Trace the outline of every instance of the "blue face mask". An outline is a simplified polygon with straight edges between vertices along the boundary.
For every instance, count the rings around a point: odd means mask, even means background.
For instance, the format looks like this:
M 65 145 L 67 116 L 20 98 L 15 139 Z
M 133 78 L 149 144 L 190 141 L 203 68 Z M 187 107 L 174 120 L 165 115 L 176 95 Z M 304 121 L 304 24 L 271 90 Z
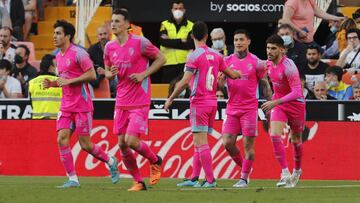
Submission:
M 293 43 L 293 40 L 291 36 L 287 35 L 280 37 L 282 38 L 284 42 L 284 46 L 288 46 Z
M 337 32 L 337 28 L 335 26 L 331 26 L 330 29 L 330 30 L 332 33 L 336 33 Z
M 214 40 L 213 42 L 212 40 L 213 46 L 213 48 L 221 50 L 224 48 L 224 41 L 222 40 Z

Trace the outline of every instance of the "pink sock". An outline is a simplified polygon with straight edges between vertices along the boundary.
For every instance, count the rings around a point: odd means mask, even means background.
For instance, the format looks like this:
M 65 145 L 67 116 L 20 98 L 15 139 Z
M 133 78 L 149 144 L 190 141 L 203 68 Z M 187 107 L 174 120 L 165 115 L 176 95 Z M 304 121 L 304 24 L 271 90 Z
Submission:
M 244 158 L 243 165 L 241 173 L 241 179 L 247 180 L 251 171 L 252 166 L 253 162 L 253 160 L 249 160 L 245 159 Z
M 214 177 L 212 167 L 212 159 L 209 145 L 208 144 L 204 144 L 200 146 L 198 146 L 198 151 L 200 156 L 200 160 L 205 173 L 206 179 L 209 183 L 213 183 L 214 179 Z
M 71 150 L 72 149 L 68 146 L 61 146 L 59 147 L 60 155 L 60 159 L 68 175 L 68 176 L 72 176 L 76 175 L 76 172 L 74 167 L 73 158 Z
M 231 157 L 238 166 L 242 167 L 243 161 L 243 159 L 241 155 L 240 150 L 238 150 L 238 152 L 234 155 L 230 155 Z
M 135 156 L 131 150 L 131 149 L 128 148 L 124 151 L 120 151 L 121 156 L 126 167 L 134 179 L 135 181 L 139 182 L 143 182 L 143 178 L 141 177 L 140 172 L 137 165 Z
M 93 156 L 99 160 L 103 162 L 107 162 L 106 163 L 108 162 L 110 158 L 98 145 L 94 144 L 93 147 L 92 151 L 89 153 Z
M 147 144 L 146 144 L 142 141 L 141 140 L 139 144 L 134 150 L 140 154 L 144 157 L 148 159 L 152 165 L 158 161 L 158 158 L 154 152 L 149 148 Z
M 193 157 L 193 171 L 191 177 L 191 179 L 198 178 L 200 174 L 201 170 L 201 166 L 200 155 L 196 147 L 195 146 Z
M 303 146 L 301 142 L 299 143 L 293 143 L 293 147 L 294 163 L 295 169 L 297 170 L 301 169 L 302 160 L 303 150 Z
M 282 141 L 281 136 L 277 135 L 273 135 L 272 134 L 271 139 L 273 146 L 275 157 L 278 161 L 282 169 L 286 168 L 288 167 L 286 158 L 285 149 L 285 148 Z

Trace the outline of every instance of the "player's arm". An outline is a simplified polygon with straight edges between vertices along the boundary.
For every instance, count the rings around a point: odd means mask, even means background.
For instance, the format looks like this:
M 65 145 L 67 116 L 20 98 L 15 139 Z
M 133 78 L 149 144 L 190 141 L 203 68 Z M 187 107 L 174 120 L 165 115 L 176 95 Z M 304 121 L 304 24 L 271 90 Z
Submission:
M 259 80 L 259 85 L 262 87 L 263 93 L 267 101 L 270 101 L 272 97 L 273 92 L 272 91 L 271 87 L 267 79 L 268 78 L 264 78 Z
M 225 68 L 222 72 L 228 77 L 232 79 L 236 79 L 241 78 L 241 73 L 239 71 L 231 69 L 232 68 L 226 67 L 228 68 Z
M 175 88 L 173 92 L 170 96 L 166 101 L 164 108 L 167 112 L 172 103 L 174 99 L 178 97 L 178 96 L 188 85 L 190 81 L 192 76 L 194 73 L 191 71 L 185 71 L 183 78 L 175 85 Z
M 160 52 L 158 52 L 155 57 L 155 59 L 149 68 L 144 71 L 140 73 L 136 73 L 132 74 L 129 76 L 131 80 L 132 80 L 136 83 L 142 82 L 145 78 L 151 75 L 156 72 L 166 63 L 166 59 L 164 55 Z
M 105 65 L 105 77 L 110 80 L 113 80 L 114 78 L 118 73 L 118 68 L 114 67 L 116 66 L 112 66 L 110 67 Z
M 73 85 L 83 83 L 89 82 L 96 79 L 96 76 L 95 69 L 92 67 L 89 69 L 84 73 L 78 77 L 69 79 L 62 78 L 58 78 L 57 82 L 59 86 L 69 85 Z
M 42 83 L 44 89 L 55 87 L 59 87 L 57 80 L 51 80 L 47 78 L 46 77 L 43 81 L 43 85 Z

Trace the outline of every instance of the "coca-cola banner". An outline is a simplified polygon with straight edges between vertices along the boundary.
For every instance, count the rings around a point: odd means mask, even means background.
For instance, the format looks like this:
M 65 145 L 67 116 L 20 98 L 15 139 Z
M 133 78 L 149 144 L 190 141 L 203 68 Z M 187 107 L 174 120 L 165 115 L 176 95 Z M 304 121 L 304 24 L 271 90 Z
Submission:
M 56 141 L 55 120 L 0 120 L 0 175 L 25 175 L 60 176 L 65 174 L 59 158 Z M 304 145 L 303 174 L 303 179 L 333 179 L 360 180 L 360 162 L 356 160 L 360 155 L 360 149 L 358 145 L 360 141 L 360 124 L 353 122 L 306 122 L 307 130 L 303 137 L 305 141 Z M 191 171 L 193 149 L 192 138 L 188 121 L 184 120 L 150 120 L 149 135 L 142 136 L 156 153 L 163 157 L 163 177 L 179 178 L 188 177 Z M 263 179 L 279 179 L 280 169 L 274 157 L 269 137 L 263 127 L 263 123 L 259 121 L 259 135 L 256 141 L 255 148 L 256 155 L 252 178 Z M 215 121 L 215 133 L 209 137 L 213 159 L 213 168 L 217 178 L 239 178 L 239 169 L 227 154 L 222 145 L 220 132 L 222 121 Z M 120 157 L 117 144 L 117 139 L 112 133 L 112 120 L 95 120 L 91 134 L 93 142 L 101 146 L 106 152 L 119 158 L 119 167 L 122 175 L 129 175 Z M 82 151 L 75 134 L 72 139 L 72 150 L 77 172 L 81 176 L 104 176 L 108 174 L 105 164 L 95 159 L 90 155 Z M 149 162 L 140 156 L 136 156 L 141 173 L 145 176 L 149 176 Z M 292 169 L 291 145 L 289 146 L 288 138 L 285 134 L 283 138 L 287 149 L 289 165 Z M 240 136 L 237 144 L 242 145 Z

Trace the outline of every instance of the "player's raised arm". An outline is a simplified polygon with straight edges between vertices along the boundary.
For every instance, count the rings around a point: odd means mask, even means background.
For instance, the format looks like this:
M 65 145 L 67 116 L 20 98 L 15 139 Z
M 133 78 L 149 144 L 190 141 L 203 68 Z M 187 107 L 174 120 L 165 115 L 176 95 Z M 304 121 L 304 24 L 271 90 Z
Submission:
M 241 78 L 241 73 L 239 71 L 235 70 L 232 69 L 228 67 L 229 68 L 224 69 L 223 72 L 226 76 L 232 79 L 236 79 Z

